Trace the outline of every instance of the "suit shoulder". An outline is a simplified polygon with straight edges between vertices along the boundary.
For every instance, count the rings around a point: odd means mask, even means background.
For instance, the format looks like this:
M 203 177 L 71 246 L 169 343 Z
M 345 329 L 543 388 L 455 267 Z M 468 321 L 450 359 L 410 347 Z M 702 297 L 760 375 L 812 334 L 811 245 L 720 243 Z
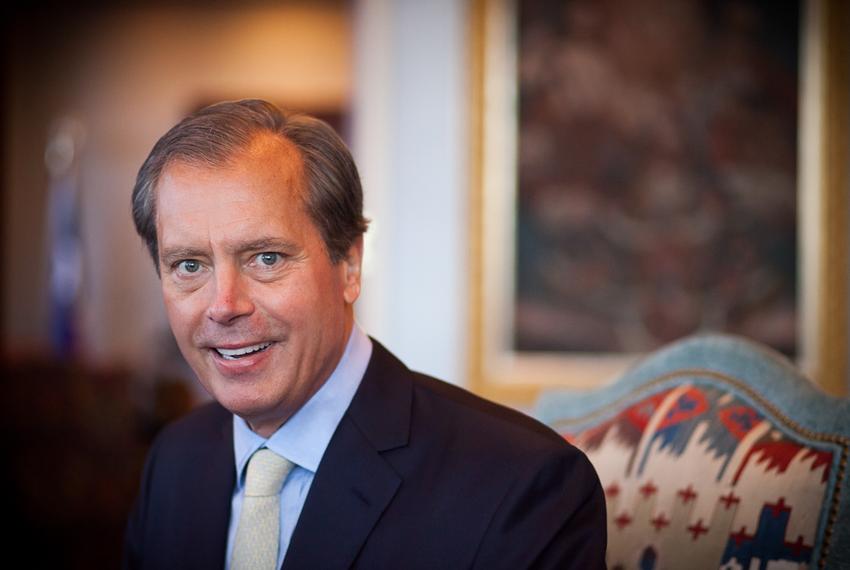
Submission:
M 453 431 L 456 436 L 489 442 L 506 453 L 513 452 L 520 455 L 536 454 L 545 451 L 557 453 L 581 453 L 550 428 L 538 421 L 514 409 L 489 401 L 455 385 L 418 373 L 413 373 L 415 405 L 424 421 L 430 420 Z

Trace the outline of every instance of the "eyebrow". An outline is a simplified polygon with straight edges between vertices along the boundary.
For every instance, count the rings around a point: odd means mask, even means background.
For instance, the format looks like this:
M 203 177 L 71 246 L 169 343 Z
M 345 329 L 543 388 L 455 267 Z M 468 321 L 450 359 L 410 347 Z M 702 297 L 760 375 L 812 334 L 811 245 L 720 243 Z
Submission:
M 294 243 L 284 239 L 268 237 L 263 237 L 251 241 L 238 243 L 226 248 L 229 253 L 241 253 L 254 251 L 283 250 L 291 251 L 297 249 Z M 179 260 L 196 258 L 209 256 L 207 250 L 191 247 L 175 247 L 162 250 L 161 260 L 164 265 L 169 265 Z
M 268 237 L 264 237 L 247 242 L 243 242 L 227 248 L 229 252 L 239 253 L 253 251 L 278 250 L 278 249 L 287 250 L 291 250 L 296 249 L 296 245 L 292 242 L 284 239 Z
M 203 257 L 207 254 L 205 251 L 195 248 L 175 247 L 173 248 L 169 248 L 162 251 L 160 257 L 162 264 L 167 266 L 179 260 Z

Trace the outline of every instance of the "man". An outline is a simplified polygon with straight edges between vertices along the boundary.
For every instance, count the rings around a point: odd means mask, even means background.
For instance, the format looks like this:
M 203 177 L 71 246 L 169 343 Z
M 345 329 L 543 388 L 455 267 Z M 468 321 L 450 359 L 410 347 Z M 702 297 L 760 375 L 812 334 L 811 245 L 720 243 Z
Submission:
M 345 145 L 325 123 L 304 116 L 286 117 L 266 101 L 250 100 L 213 105 L 183 120 L 159 140 L 141 168 L 133 194 L 133 219 L 156 264 L 170 324 L 182 353 L 215 401 L 164 430 L 150 450 L 138 502 L 128 525 L 124 566 L 131 568 L 483 568 L 604 568 L 605 530 L 604 500 L 596 474 L 584 455 L 542 425 L 522 415 L 410 370 L 355 325 L 352 306 L 359 295 L 363 246 L 362 194 L 356 168 Z

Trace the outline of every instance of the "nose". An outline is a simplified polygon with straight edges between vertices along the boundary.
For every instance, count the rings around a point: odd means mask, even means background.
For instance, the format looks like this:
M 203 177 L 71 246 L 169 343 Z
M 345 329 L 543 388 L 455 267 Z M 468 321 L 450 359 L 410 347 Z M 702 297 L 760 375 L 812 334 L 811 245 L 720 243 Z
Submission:
M 254 312 L 254 306 L 249 293 L 247 283 L 237 269 L 229 267 L 217 267 L 211 284 L 214 288 L 212 299 L 207 310 L 207 317 L 218 324 L 229 324 L 241 317 L 249 315 Z

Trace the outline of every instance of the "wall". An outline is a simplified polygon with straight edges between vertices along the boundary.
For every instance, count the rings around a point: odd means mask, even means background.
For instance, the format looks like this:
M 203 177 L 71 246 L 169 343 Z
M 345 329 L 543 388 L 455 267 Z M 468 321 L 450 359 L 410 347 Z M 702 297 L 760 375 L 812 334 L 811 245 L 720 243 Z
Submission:
M 364 327 L 399 355 L 408 366 L 460 384 L 465 384 L 467 255 L 468 146 L 467 3 L 457 0 L 414 1 L 362 0 L 357 3 L 355 35 L 357 39 L 353 115 L 354 151 L 364 183 L 367 215 L 374 220 L 367 237 L 365 285 L 357 316 Z

